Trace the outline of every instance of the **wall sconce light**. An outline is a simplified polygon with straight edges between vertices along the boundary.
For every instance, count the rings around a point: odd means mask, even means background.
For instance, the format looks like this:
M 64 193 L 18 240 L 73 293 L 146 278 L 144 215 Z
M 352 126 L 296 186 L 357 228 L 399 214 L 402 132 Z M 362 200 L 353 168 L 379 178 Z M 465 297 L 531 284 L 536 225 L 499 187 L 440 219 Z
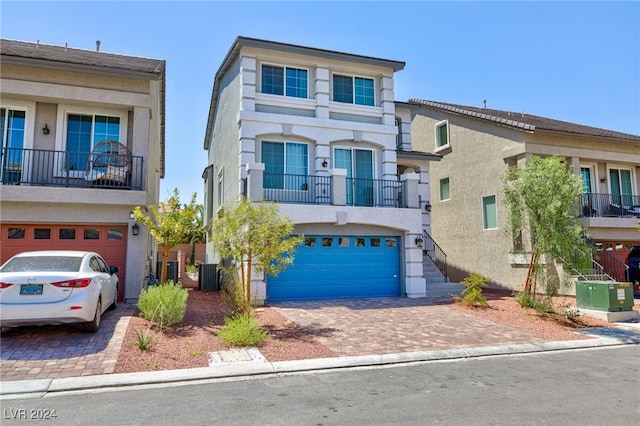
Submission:
M 45 135 L 49 135 L 50 133 L 50 128 L 49 130 L 48 126 L 46 122 L 44 126 L 42 129 L 43 134 Z
M 415 238 L 415 243 L 418 248 L 422 248 L 423 246 L 423 238 L 419 236 Z
M 139 236 L 140 226 L 136 223 L 135 222 L 131 229 L 132 231 L 132 235 L 134 236 Z
M 130 213 L 130 217 L 129 215 L 130 219 L 134 220 L 133 219 L 135 218 L 134 213 L 132 210 Z
M 602 183 L 606 183 L 607 181 L 606 177 L 602 177 L 601 179 L 600 177 L 600 182 Z
M 432 207 L 429 201 L 427 201 L 425 205 L 425 211 L 430 212 L 431 212 L 431 207 Z
M 328 165 L 328 163 L 326 159 L 324 159 L 322 163 L 322 167 L 326 168 Z

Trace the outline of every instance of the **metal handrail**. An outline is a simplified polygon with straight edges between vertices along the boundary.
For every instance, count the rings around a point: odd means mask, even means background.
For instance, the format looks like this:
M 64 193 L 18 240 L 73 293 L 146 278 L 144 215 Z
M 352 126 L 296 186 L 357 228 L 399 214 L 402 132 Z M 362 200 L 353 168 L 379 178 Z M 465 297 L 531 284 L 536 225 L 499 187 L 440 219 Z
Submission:
M 346 204 L 350 206 L 379 207 L 389 207 L 400 208 L 405 207 L 401 194 L 406 194 L 405 183 L 397 180 L 383 179 L 351 178 L 346 178 L 347 192 L 347 197 Z
M 126 161 L 119 161 L 120 155 L 111 154 L 110 158 L 111 164 L 95 163 L 91 152 L 79 152 L 3 147 L 1 151 L 0 181 L 1 185 L 27 185 L 31 186 L 92 187 L 122 189 L 142 190 L 144 179 L 143 173 L 144 159 L 140 156 L 127 156 Z M 119 164 L 126 164 L 126 167 L 118 167 Z
M 619 259 L 610 253 L 606 251 L 600 251 L 597 253 L 601 254 L 600 259 L 603 268 L 606 272 L 608 276 L 612 277 L 613 280 L 620 282 L 625 282 L 629 281 L 629 266 Z
M 619 194 L 585 193 L 579 196 L 578 201 L 579 211 L 579 215 L 583 217 L 640 217 L 640 195 Z
M 423 230 L 423 251 L 433 262 L 443 275 L 448 282 L 448 274 L 447 255 L 426 230 Z
M 332 200 L 332 176 L 327 176 L 263 173 L 263 196 L 265 201 L 272 201 L 282 203 L 313 204 L 331 204 Z

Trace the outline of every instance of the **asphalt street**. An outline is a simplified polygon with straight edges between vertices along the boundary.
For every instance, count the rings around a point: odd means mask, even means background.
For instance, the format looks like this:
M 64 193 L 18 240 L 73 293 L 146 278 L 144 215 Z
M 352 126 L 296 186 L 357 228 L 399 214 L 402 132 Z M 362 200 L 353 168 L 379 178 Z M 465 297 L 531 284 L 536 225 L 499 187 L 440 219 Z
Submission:
M 91 425 L 327 425 L 331 424 L 402 425 L 552 425 L 636 425 L 640 414 L 640 344 L 621 346 L 451 360 L 366 368 L 332 369 L 312 372 L 118 388 L 39 394 L 2 401 L 2 425 L 29 424 L 38 419 L 40 424 Z

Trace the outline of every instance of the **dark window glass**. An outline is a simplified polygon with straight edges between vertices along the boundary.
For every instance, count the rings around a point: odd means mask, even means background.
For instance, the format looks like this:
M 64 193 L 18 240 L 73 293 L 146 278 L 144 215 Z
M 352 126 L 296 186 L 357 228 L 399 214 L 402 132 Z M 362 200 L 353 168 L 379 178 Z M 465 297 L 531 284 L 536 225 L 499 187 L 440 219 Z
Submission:
M 84 239 L 87 240 L 98 240 L 100 237 L 100 233 L 99 229 L 84 229 Z
M 51 237 L 51 229 L 47 228 L 37 228 L 35 229 L 34 230 L 34 239 L 50 239 Z
M 277 67 L 266 65 L 262 65 L 262 93 L 281 95 L 285 94 L 284 93 L 284 69 L 281 67 Z
M 8 228 L 8 239 L 25 239 L 25 228 Z
M 108 229 L 107 238 L 109 240 L 123 240 L 123 231 L 115 229 Z
M 352 77 L 343 76 L 339 75 L 333 75 L 333 100 L 337 102 L 348 103 L 353 103 L 353 81 Z
M 76 230 L 74 229 L 60 229 L 59 232 L 59 239 L 62 240 L 74 240 L 76 237 Z
M 355 241 L 355 246 L 358 247 L 365 247 L 365 238 L 356 238 Z
M 316 245 L 316 238 L 314 237 L 305 237 L 305 246 L 310 247 L 315 247 Z
M 395 238 L 386 238 L 386 247 L 396 247 L 396 242 Z
M 331 237 L 323 237 L 322 240 L 322 246 L 325 247 L 331 247 L 333 244 L 333 238 Z
M 371 247 L 380 247 L 381 245 L 381 239 L 379 238 L 371 238 Z

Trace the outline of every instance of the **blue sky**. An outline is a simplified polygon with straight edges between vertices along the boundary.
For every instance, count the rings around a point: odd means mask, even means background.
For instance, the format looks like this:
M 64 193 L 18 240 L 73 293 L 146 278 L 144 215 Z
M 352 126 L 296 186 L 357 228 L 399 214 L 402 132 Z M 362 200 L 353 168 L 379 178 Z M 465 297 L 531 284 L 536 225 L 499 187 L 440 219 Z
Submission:
M 2 0 L 0 7 L 0 35 L 4 38 L 60 45 L 93 50 L 99 39 L 102 51 L 167 60 L 166 175 L 161 184 L 161 199 L 167 199 L 174 186 L 180 190 L 182 200 L 186 202 L 195 191 L 203 201 L 202 171 L 206 165 L 206 152 L 202 149 L 214 74 L 236 36 L 240 35 L 407 62 L 405 69 L 396 74 L 396 101 L 419 98 L 481 107 L 484 98 L 489 108 L 517 111 L 634 134 L 640 134 L 640 2 L 382 2 L 231 2 L 213 1 L 177 2 L 127 1 L 39 2 Z

